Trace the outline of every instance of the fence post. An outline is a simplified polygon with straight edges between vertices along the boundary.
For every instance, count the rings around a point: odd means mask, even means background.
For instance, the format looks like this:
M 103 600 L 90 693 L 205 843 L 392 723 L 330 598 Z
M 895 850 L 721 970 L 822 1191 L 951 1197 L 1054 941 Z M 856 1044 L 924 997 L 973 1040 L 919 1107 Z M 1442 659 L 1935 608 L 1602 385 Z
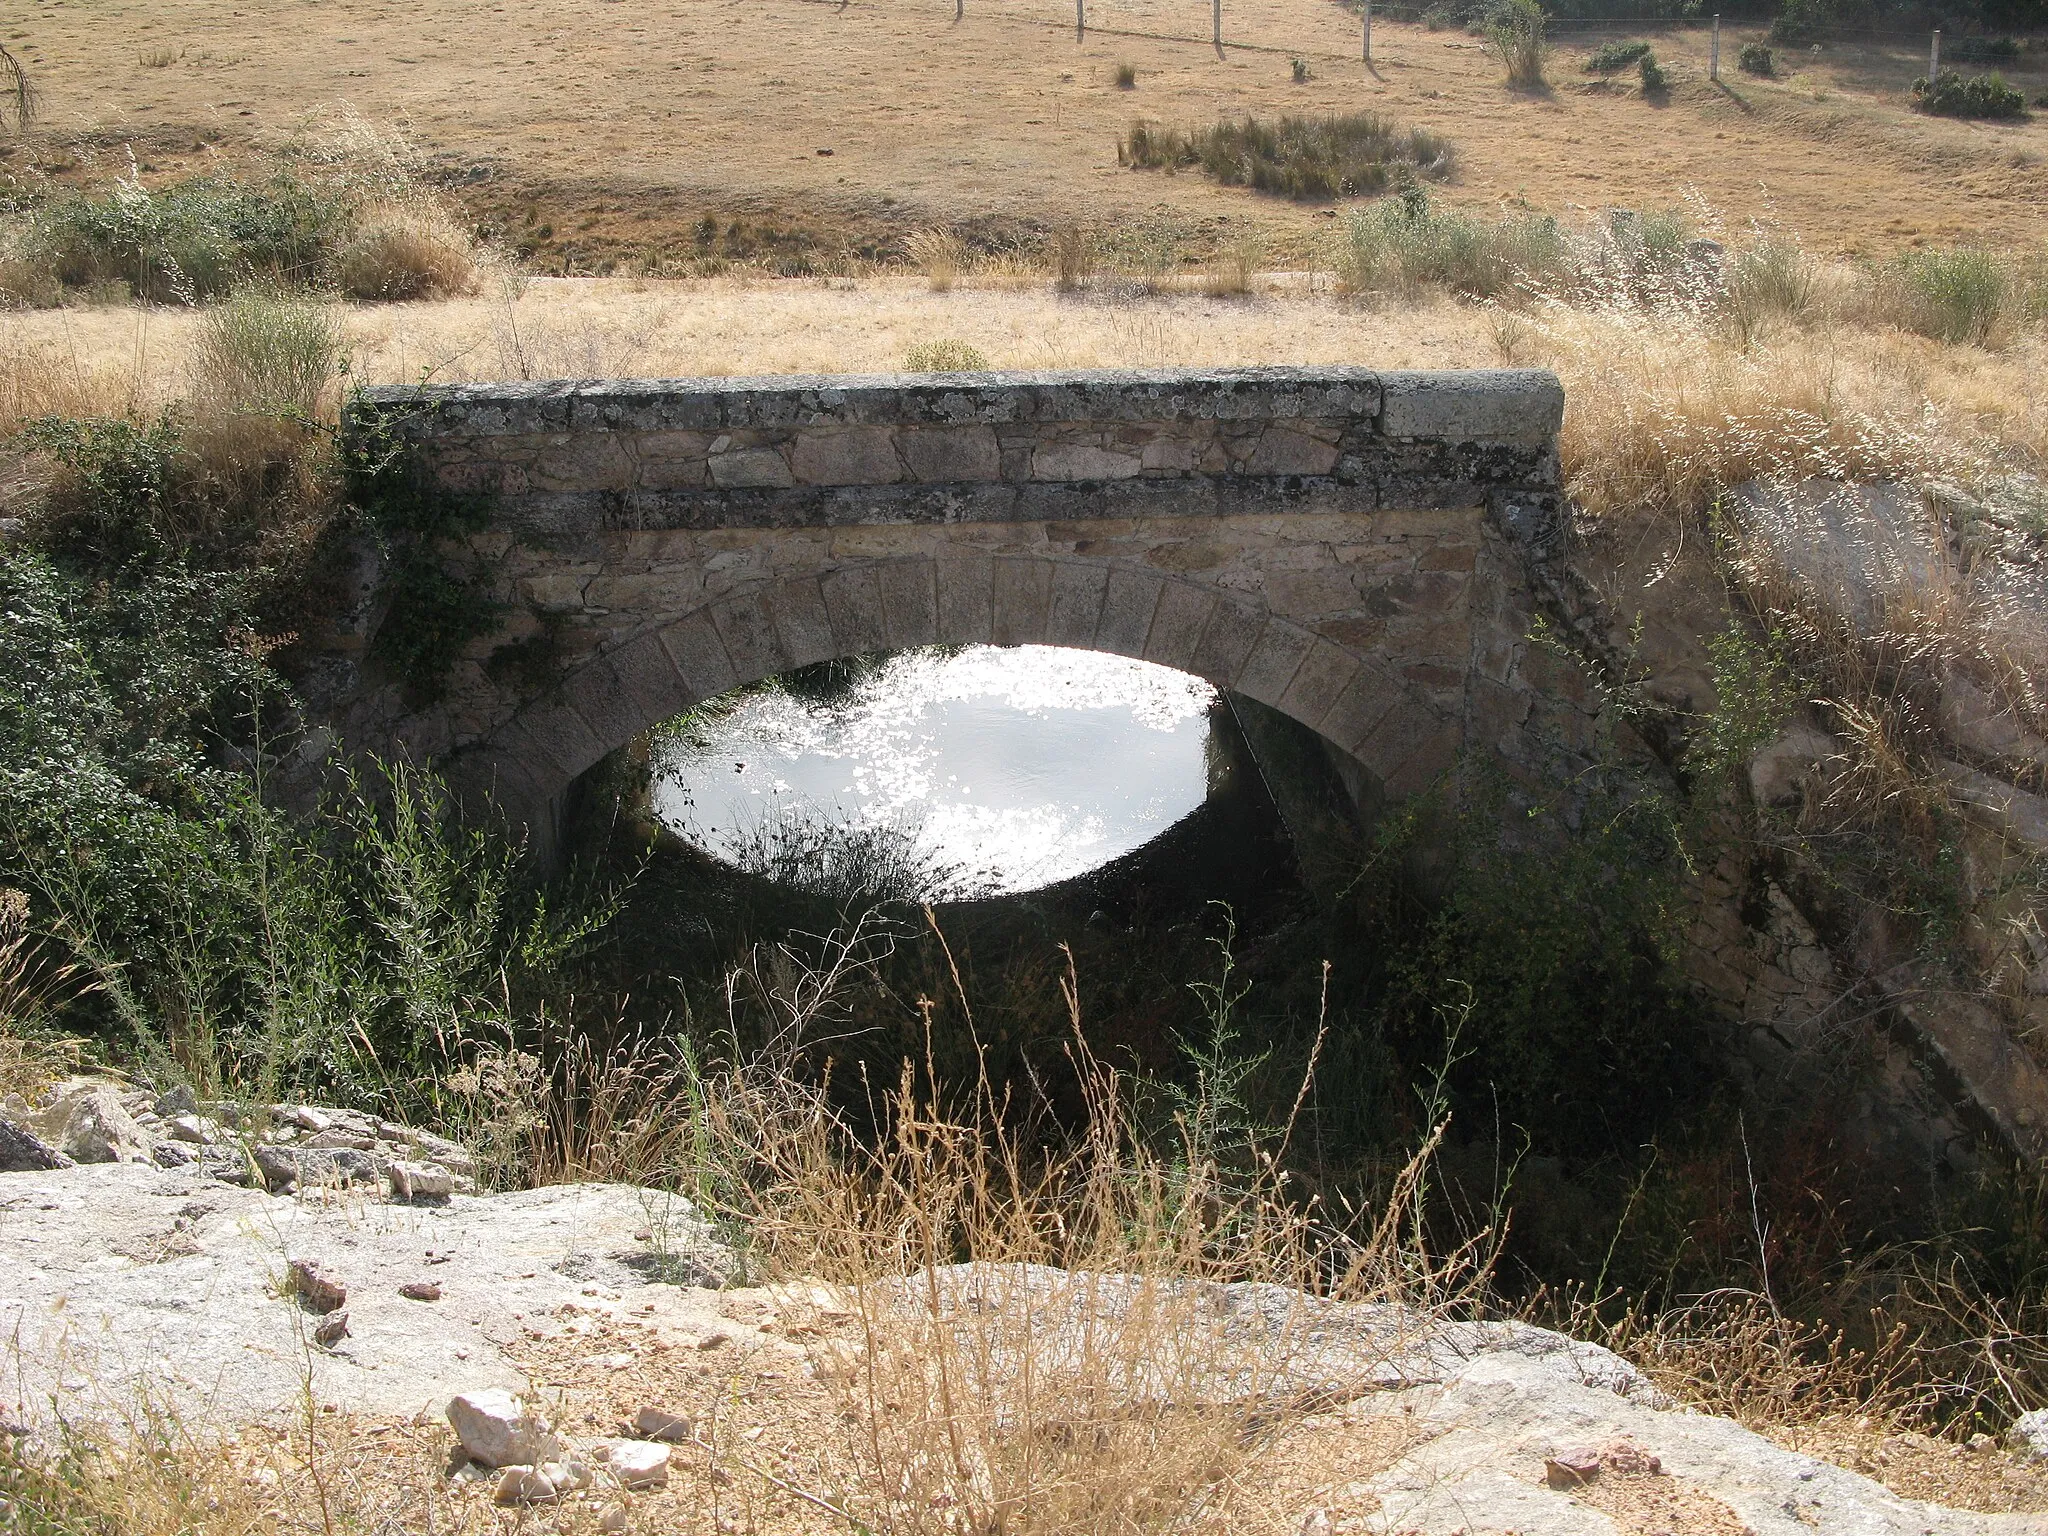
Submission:
M 1212 0 L 1212 34 L 1214 46 L 1219 56 L 1223 53 L 1222 27 L 1222 0 Z
M 1928 74 L 1930 85 L 1938 78 L 1940 59 L 1940 29 L 1934 29 L 1931 35 Z
M 964 17 L 964 0 L 956 0 L 956 7 L 955 20 L 960 22 Z
M 1714 13 L 1710 49 L 1710 63 L 1709 76 L 1711 81 L 1718 82 L 1719 76 L 1721 33 L 1721 19 L 1719 13 Z
M 1363 60 L 1369 64 L 1372 59 L 1372 0 L 1363 0 L 1362 11 L 1362 38 Z
M 1083 39 L 1085 32 L 1085 0 L 1076 0 L 1077 28 L 1077 42 Z

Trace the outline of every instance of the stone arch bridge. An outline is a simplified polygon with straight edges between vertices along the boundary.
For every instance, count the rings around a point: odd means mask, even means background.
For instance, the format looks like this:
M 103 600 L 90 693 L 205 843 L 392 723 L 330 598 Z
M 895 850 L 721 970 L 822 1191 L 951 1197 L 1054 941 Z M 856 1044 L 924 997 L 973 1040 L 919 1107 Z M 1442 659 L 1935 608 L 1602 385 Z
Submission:
M 1583 734 L 1582 686 L 1570 668 L 1526 641 L 1564 529 L 1556 446 L 1564 399 L 1545 371 L 1391 372 L 1345 367 L 1214 372 L 1100 372 L 534 383 L 368 390 L 350 409 L 349 431 L 390 444 L 429 488 L 478 496 L 485 525 L 436 546 L 437 560 L 496 599 L 496 625 L 468 645 L 431 703 L 378 672 L 368 645 L 329 716 L 352 747 L 437 760 L 465 795 L 484 791 L 545 859 L 556 848 L 565 801 L 578 776 L 651 726 L 732 687 L 822 660 L 937 643 L 1045 643 L 1101 650 L 1171 665 L 1276 709 L 1325 738 L 1367 811 L 1430 787 L 1476 753 L 1528 774 L 1551 745 Z M 365 646 L 390 607 L 372 570 L 348 645 Z

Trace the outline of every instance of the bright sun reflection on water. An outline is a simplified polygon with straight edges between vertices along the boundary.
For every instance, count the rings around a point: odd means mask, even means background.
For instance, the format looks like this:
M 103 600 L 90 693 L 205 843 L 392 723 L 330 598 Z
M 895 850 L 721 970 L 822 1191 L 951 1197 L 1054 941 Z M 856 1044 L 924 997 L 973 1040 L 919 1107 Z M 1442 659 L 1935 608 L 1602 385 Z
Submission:
M 666 825 L 697 846 L 728 859 L 778 826 L 803 819 L 902 829 L 920 851 L 994 893 L 1025 891 L 1079 874 L 1141 846 L 1201 804 L 1207 792 L 1206 717 L 1217 691 L 1199 679 L 1149 663 L 1063 648 L 974 646 L 957 652 L 915 651 L 893 657 L 846 693 L 823 704 L 779 692 L 755 693 L 687 738 L 663 737 L 654 788 L 654 811 Z

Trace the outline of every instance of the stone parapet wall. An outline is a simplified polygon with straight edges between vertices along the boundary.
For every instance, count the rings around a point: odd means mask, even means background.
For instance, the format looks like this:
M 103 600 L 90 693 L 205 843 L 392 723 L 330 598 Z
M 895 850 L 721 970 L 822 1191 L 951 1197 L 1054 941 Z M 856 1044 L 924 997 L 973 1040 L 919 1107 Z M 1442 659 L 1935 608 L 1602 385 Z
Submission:
M 577 528 L 727 528 L 893 521 L 1056 521 L 1169 513 L 1228 515 L 1339 501 L 1348 509 L 1453 507 L 1554 492 L 1562 391 L 1552 374 L 1528 370 L 1419 374 L 1341 368 L 1184 372 L 1059 373 L 499 384 L 367 391 L 351 410 L 351 431 L 413 451 L 441 489 L 493 497 L 500 526 L 556 532 Z

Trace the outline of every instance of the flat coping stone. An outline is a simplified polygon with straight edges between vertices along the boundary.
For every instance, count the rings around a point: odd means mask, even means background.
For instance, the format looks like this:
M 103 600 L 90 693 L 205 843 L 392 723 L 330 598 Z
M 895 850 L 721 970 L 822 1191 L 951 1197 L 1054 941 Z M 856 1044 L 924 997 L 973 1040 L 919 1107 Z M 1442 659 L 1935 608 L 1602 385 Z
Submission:
M 1554 436 L 1562 413 L 1562 388 L 1547 370 L 1481 370 L 1391 373 L 1357 366 L 1176 369 L 538 381 L 366 388 L 349 404 L 349 423 L 359 429 L 387 420 L 408 440 L 620 431 L 793 429 L 848 425 L 943 425 L 1117 421 L 1344 419 L 1375 421 L 1389 437 L 1433 436 L 1528 443 Z

